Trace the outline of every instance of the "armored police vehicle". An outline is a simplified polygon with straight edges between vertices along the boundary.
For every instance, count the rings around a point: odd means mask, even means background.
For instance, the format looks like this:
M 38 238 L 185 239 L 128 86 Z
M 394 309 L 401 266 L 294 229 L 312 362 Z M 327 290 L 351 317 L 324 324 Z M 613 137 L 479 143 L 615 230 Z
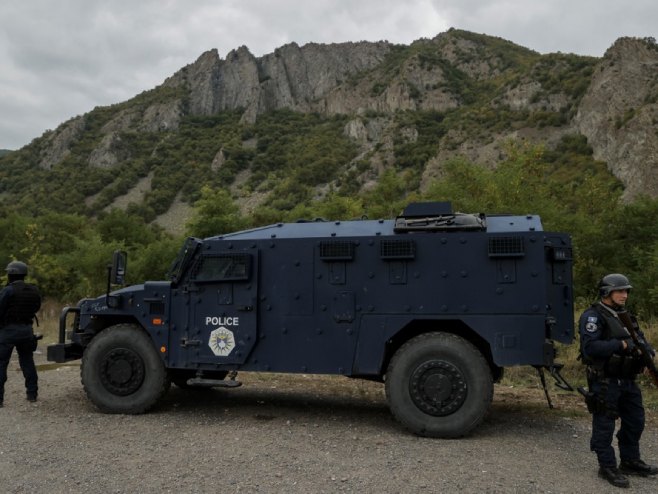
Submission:
M 423 436 L 450 437 L 463 436 L 482 421 L 492 401 L 493 385 L 506 366 L 529 365 L 559 374 L 553 341 L 571 343 L 574 333 L 572 291 L 572 247 L 568 234 L 544 232 L 539 217 L 453 213 L 450 203 L 413 203 L 394 220 L 316 221 L 279 224 L 202 239 L 188 238 L 173 264 L 168 281 L 154 281 L 110 291 L 111 284 L 121 284 L 126 262 L 124 253 L 115 253 L 106 296 L 81 300 L 77 306 L 65 308 L 60 319 L 59 343 L 48 347 L 48 360 L 62 362 L 82 358 L 81 379 L 89 399 L 104 413 L 142 413 L 156 404 L 173 382 L 181 386 L 237 386 L 236 371 L 334 374 L 383 382 L 392 414 L 409 430 Z

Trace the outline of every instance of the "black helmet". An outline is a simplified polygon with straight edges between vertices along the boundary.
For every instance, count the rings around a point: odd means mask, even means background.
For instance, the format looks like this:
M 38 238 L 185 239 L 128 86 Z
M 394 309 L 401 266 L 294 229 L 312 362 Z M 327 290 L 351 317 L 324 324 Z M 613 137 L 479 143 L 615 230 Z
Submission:
M 6 266 L 6 271 L 8 275 L 23 276 L 27 276 L 28 272 L 28 268 L 26 264 L 20 261 L 12 261 Z
M 612 291 L 619 290 L 629 290 L 633 287 L 627 277 L 621 274 L 613 273 L 614 274 L 609 274 L 603 277 L 599 283 L 598 287 L 599 289 L 599 295 L 602 297 L 607 297 Z

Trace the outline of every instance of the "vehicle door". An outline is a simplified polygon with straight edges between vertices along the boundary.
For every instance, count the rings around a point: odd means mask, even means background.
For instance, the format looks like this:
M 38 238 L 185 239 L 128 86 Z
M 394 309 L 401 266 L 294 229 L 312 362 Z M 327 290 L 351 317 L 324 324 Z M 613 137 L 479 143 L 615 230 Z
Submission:
M 257 300 L 258 254 L 256 250 L 201 253 L 192 268 L 189 279 L 189 321 L 186 338 L 183 344 L 183 359 L 186 364 L 243 364 L 252 350 L 257 338 Z

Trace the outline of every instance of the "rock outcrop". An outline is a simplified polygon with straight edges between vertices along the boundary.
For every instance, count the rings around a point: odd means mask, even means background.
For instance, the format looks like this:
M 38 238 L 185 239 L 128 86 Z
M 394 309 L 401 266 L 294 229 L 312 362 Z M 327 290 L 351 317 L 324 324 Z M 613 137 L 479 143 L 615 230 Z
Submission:
M 608 167 L 625 185 L 624 197 L 629 199 L 641 194 L 658 197 L 658 136 L 656 132 L 658 121 L 658 47 L 654 40 L 621 38 L 608 49 L 593 75 L 588 91 L 583 98 L 574 121 L 574 126 L 587 137 L 596 158 L 608 163 Z
M 75 142 L 80 138 L 85 129 L 85 117 L 79 116 L 68 121 L 61 125 L 54 131 L 49 131 L 44 135 L 45 143 L 40 154 L 39 166 L 48 170 L 67 157 L 70 153 L 70 149 Z
M 243 109 L 246 121 L 253 122 L 258 115 L 271 110 L 286 108 L 301 112 L 316 111 L 317 102 L 346 81 L 350 76 L 377 66 L 390 50 L 390 45 L 384 42 L 374 43 L 362 42 L 322 45 L 313 43 L 300 47 L 295 43 L 288 44 L 261 58 L 255 58 L 245 46 L 229 52 L 225 60 L 221 60 L 216 49 L 204 53 L 192 64 L 187 66 L 165 81 L 164 87 L 188 87 L 190 94 L 190 113 L 196 115 L 212 115 L 225 110 Z

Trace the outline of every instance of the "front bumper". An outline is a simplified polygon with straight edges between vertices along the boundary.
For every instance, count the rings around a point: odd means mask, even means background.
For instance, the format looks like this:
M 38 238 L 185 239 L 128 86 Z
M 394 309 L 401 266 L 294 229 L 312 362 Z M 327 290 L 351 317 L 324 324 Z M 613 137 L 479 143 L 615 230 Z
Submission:
M 66 343 L 66 327 L 67 317 L 69 313 L 73 313 L 79 315 L 80 311 L 80 307 L 65 307 L 62 311 L 59 321 L 59 341 L 57 344 L 49 345 L 47 348 L 47 360 L 52 362 L 61 363 L 79 359 L 82 357 L 84 349 L 79 343 Z
M 84 349 L 83 347 L 75 343 L 59 343 L 57 344 L 49 345 L 47 348 L 47 360 L 52 362 L 61 363 L 79 359 L 82 357 Z

